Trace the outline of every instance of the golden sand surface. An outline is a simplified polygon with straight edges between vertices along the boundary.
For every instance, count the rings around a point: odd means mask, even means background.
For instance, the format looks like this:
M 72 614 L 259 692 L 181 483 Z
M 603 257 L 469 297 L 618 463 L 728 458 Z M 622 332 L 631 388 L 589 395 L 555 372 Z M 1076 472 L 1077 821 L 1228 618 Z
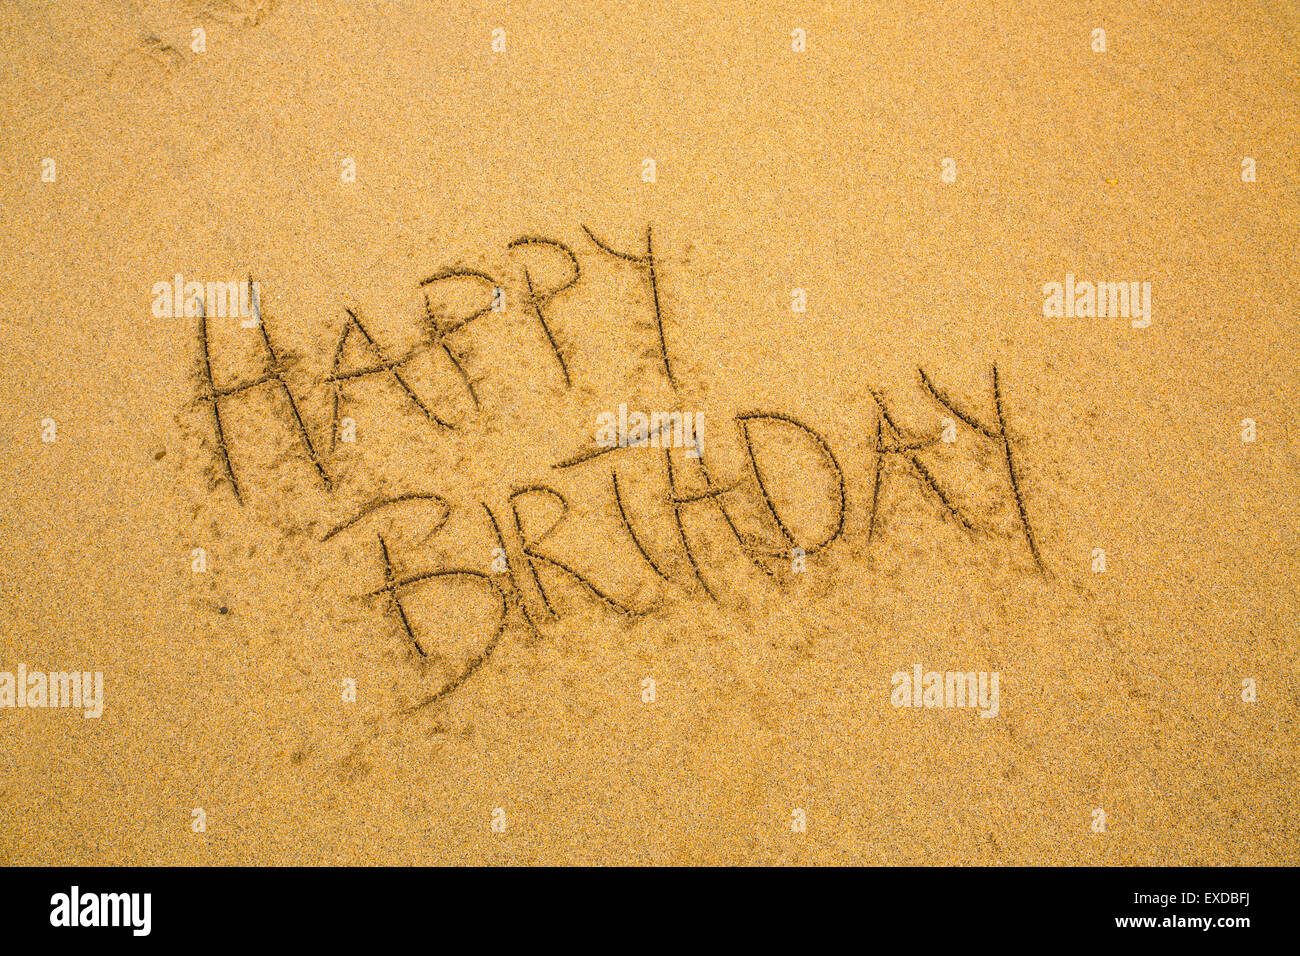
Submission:
M 0 706 L 0 861 L 11 864 L 1275 864 L 1300 862 L 1297 810 L 1297 249 L 1300 9 L 1281 2 L 450 3 L 305 0 L 52 3 L 0 3 L 0 672 L 102 672 L 102 716 L 67 708 Z M 597 417 L 620 409 L 694 414 L 702 450 L 595 446 Z M 1150 315 L 1051 313 L 1049 283 L 1150 283 Z M 898 686 L 916 670 L 998 676 L 997 707 L 919 706 Z M 260 290 L 252 321 L 193 295 L 183 285 L 248 279 Z

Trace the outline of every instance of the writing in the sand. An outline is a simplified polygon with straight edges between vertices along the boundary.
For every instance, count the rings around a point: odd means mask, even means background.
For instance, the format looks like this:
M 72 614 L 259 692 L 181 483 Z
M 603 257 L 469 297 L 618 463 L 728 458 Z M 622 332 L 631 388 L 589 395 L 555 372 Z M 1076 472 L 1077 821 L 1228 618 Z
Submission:
M 460 549 L 464 560 L 433 565 L 427 555 L 409 546 L 402 554 L 382 534 L 374 533 L 373 586 L 364 589 L 415 661 L 440 665 L 414 710 L 442 702 L 482 671 L 510 633 L 535 640 L 563 619 L 574 601 L 587 601 L 611 614 L 640 618 L 680 598 L 725 601 L 727 588 L 745 574 L 779 588 L 846 536 L 847 479 L 831 443 L 814 425 L 783 409 L 741 409 L 728 424 L 741 467 L 725 477 L 711 468 L 711 451 L 724 439 L 703 427 L 702 412 L 685 409 L 660 287 L 666 278 L 648 227 L 633 249 L 617 248 L 583 225 L 583 253 L 556 239 L 525 235 L 507 247 L 550 255 L 563 277 L 544 285 L 525 267 L 515 283 L 476 269 L 448 268 L 424 278 L 418 345 L 399 354 L 373 335 L 357 309 L 345 309 L 328 371 L 319 382 L 331 393 L 328 440 L 314 439 L 291 383 L 291 364 L 273 344 L 263 315 L 256 325 L 261 364 L 236 382 L 218 386 L 212 372 L 212 345 L 205 308 L 198 303 L 200 364 L 198 403 L 208 414 L 219 479 L 242 506 L 248 482 L 225 420 L 233 405 L 260 391 L 277 393 L 280 422 L 316 482 L 333 495 L 342 477 L 333 472 L 345 394 L 354 401 L 357 384 L 383 380 L 410 411 L 436 432 L 462 428 L 466 423 L 422 395 L 413 365 L 431 360 L 459 381 L 466 407 L 482 410 L 482 398 L 465 366 L 483 319 L 515 302 L 540 334 L 534 337 L 557 388 L 572 389 L 579 375 L 556 322 L 558 300 L 582 293 L 585 257 L 599 257 L 642 286 L 652 374 L 677 406 L 660 413 L 602 413 L 593 436 L 575 436 L 575 452 L 550 463 L 554 474 L 580 472 L 604 489 L 604 513 L 623 540 L 592 532 L 580 549 L 555 543 L 583 532 L 563 493 L 544 480 L 513 486 L 503 504 L 460 499 L 443 489 L 416 488 L 372 499 L 321 535 L 321 542 L 362 534 L 374 516 L 396 516 L 422 530 L 421 545 L 441 535 L 453 518 L 477 524 L 478 544 Z M 928 431 L 908 426 L 874 389 L 874 420 L 861 423 L 872 463 L 860 497 L 864 519 L 858 523 L 869 545 L 881 537 L 887 488 L 897 484 L 961 533 L 1020 550 L 1028 569 L 1045 570 L 1022 490 L 1020 462 L 1008 429 L 1004 384 L 994 364 L 982 415 L 952 396 L 922 368 L 916 382 L 938 419 Z M 467 585 L 481 592 L 485 635 L 468 654 L 445 660 L 411 605 L 419 589 L 448 588 L 463 596 Z M 982 520 L 967 499 L 937 477 L 936 457 L 956 455 L 959 448 L 970 452 L 974 468 L 990 473 L 983 489 L 1002 487 L 1002 502 L 984 503 Z M 633 563 L 639 584 L 623 594 L 598 570 Z M 771 453 L 776 448 L 799 448 L 801 474 L 780 474 Z M 368 360 L 345 360 L 347 344 L 354 339 Z M 449 310 L 444 291 L 462 306 Z M 971 439 L 957 443 L 958 429 Z

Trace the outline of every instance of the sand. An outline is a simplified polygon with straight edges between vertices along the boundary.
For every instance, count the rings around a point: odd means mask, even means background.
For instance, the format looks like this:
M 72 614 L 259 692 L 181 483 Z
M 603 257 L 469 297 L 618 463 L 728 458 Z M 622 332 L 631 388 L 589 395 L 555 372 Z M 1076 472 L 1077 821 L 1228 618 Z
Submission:
M 0 707 L 0 860 L 12 864 L 1275 864 L 1300 862 L 1296 800 L 1297 472 L 1297 10 L 1288 4 L 742 4 L 225 2 L 3 3 L 0 209 L 0 671 L 102 672 L 104 710 Z M 623 446 L 561 468 L 594 446 L 597 416 L 620 407 L 699 415 L 703 462 L 673 448 L 675 510 L 661 449 Z M 1150 282 L 1151 315 L 1044 316 L 1046 283 Z M 999 675 L 997 708 L 898 705 L 896 676 L 922 671 Z M 161 315 L 156 286 L 255 279 L 260 326 L 231 315 Z M 937 401 L 919 372 L 974 426 Z

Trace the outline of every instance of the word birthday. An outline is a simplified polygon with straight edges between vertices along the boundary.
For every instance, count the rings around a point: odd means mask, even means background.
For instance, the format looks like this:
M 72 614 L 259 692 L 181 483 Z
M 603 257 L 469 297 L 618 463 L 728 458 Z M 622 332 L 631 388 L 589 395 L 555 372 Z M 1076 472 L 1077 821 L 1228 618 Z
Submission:
M 636 249 L 617 249 L 583 225 L 590 248 L 582 254 L 558 239 L 527 235 L 507 243 L 506 252 L 548 256 L 558 275 L 551 282 L 522 265 L 516 281 L 473 268 L 445 268 L 422 279 L 423 314 L 410 316 L 411 332 L 403 346 L 377 339 L 357 310 L 345 307 L 329 370 L 314 383 L 331 394 L 330 421 L 322 426 L 305 415 L 304 377 L 276 346 L 262 315 L 245 372 L 232 382 L 214 381 L 208 313 L 198 298 L 198 408 L 207 418 L 216 478 L 242 507 L 249 490 L 248 468 L 230 426 L 232 405 L 244 420 L 255 407 L 276 420 L 255 434 L 287 436 L 290 462 L 328 494 L 364 502 L 320 537 L 322 545 L 342 536 L 356 540 L 375 519 L 417 520 L 418 545 L 399 549 L 372 529 L 372 588 L 366 591 L 388 628 L 383 639 L 402 642 L 421 674 L 438 673 L 411 711 L 445 700 L 485 667 L 508 634 L 521 633 L 531 643 L 573 611 L 574 600 L 625 618 L 643 617 L 678 596 L 720 602 L 726 588 L 746 578 L 779 589 L 849 534 L 847 477 L 830 442 L 815 426 L 781 409 L 741 409 L 732 418 L 734 473 L 722 474 L 715 452 L 725 444 L 726 430 L 711 430 L 707 455 L 700 440 L 701 413 L 682 411 L 682 386 L 670 342 L 678 339 L 676 319 L 663 308 L 665 274 L 649 227 Z M 463 426 L 484 407 L 471 369 L 493 368 L 491 344 L 507 333 L 492 318 L 511 304 L 534 330 L 531 348 L 543 349 L 543 364 L 529 388 L 542 388 L 575 389 L 586 372 L 572 362 L 575 332 L 564 302 L 580 292 L 587 256 L 641 284 L 648 328 L 646 375 L 675 398 L 671 409 L 655 413 L 629 412 L 627 402 L 598 416 L 596 440 L 548 465 L 556 477 L 575 472 L 599 498 L 583 511 L 599 510 L 619 532 L 582 547 L 556 545 L 576 523 L 565 494 L 537 475 L 522 475 L 504 503 L 443 495 L 444 489 L 419 487 L 358 498 L 336 455 L 343 398 L 354 402 L 360 385 L 376 384 L 435 436 Z M 983 411 L 951 396 L 921 368 L 916 383 L 935 416 L 929 424 L 911 424 L 874 388 L 870 418 L 851 424 L 871 460 L 852 533 L 874 547 L 887 532 L 886 512 L 909 497 L 966 540 L 1017 547 L 1037 574 L 1047 573 L 1023 489 L 1020 456 L 1009 427 L 1004 383 L 995 363 Z M 435 588 L 453 603 L 466 600 L 467 589 L 481 592 L 482 624 L 472 650 L 443 655 L 437 624 L 417 609 L 447 604 L 423 599 Z M 1000 487 L 1006 491 L 994 501 L 974 501 L 945 477 L 958 455 L 971 472 L 991 471 L 978 494 Z M 964 687 L 962 700 L 979 700 L 985 717 L 997 713 L 997 674 Z M 934 698 L 919 677 L 901 698 L 927 707 Z M 615 568 L 637 575 L 639 583 L 624 590 L 599 577 Z M 455 388 L 456 401 L 426 383 L 430 375 L 443 375 Z M 452 527 L 460 533 L 461 561 L 445 557 Z M 345 358 L 347 343 L 356 343 L 368 359 Z M 955 442 L 958 427 L 969 439 Z
M 17 673 L 0 671 L 0 707 L 19 708 L 84 708 L 84 718 L 97 720 L 103 713 L 103 672 L 55 672 L 27 671 L 25 664 L 19 663 Z

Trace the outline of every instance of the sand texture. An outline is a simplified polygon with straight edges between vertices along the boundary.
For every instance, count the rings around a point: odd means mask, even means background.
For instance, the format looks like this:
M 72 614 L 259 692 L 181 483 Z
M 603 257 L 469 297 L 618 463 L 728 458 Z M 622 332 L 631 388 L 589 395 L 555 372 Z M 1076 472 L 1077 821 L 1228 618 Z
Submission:
M 1294 864 L 1300 861 L 1297 779 L 1299 496 L 1300 7 L 1286 2 L 474 3 L 206 0 L 62 3 L 13 0 L 0 10 L 0 671 L 102 673 L 102 711 L 5 704 L 0 673 L 0 862 L 11 864 Z M 660 414 L 657 447 L 600 443 L 619 408 Z M 959 706 L 942 674 L 969 675 L 991 695 Z M 206 285 L 253 281 L 251 316 Z M 945 681 L 933 699 L 911 683 L 918 670 Z

